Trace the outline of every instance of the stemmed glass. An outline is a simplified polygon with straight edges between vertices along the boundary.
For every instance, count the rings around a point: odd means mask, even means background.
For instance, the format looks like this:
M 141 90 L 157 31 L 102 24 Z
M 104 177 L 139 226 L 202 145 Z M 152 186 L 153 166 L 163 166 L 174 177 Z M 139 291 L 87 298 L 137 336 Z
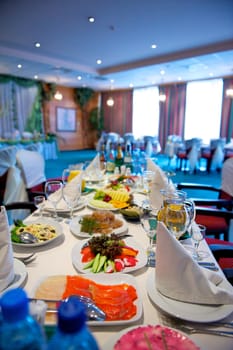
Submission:
M 36 196 L 34 198 L 34 202 L 35 206 L 39 209 L 39 218 L 42 218 L 43 214 L 43 210 L 45 203 L 45 196 L 41 195 Z
M 153 242 L 156 236 L 157 226 L 157 216 L 153 214 L 148 213 L 144 213 L 141 217 L 140 221 L 143 228 L 147 234 L 147 235 L 149 238 L 149 246 L 147 247 L 148 261 L 148 265 L 151 266 L 151 264 L 155 258 L 155 250 L 153 246 Z
M 64 187 L 63 185 L 62 191 L 62 195 L 70 211 L 70 220 L 72 220 L 73 216 L 73 212 L 75 207 L 78 203 L 80 199 L 82 190 L 82 182 L 81 178 L 80 181 L 76 183 L 75 183 L 71 186 L 69 186 L 69 182 L 72 177 L 72 169 L 65 169 L 63 172 L 62 176 Z
M 191 230 L 191 236 L 194 242 L 194 243 L 195 252 L 193 256 L 197 261 L 201 260 L 209 255 L 207 252 L 201 251 L 199 249 L 200 242 L 205 238 L 206 228 L 204 225 L 194 224 L 196 225 L 192 225 Z
M 188 199 L 184 201 L 184 205 L 187 211 L 187 212 L 189 219 L 187 227 L 187 230 L 190 234 L 190 230 L 193 222 L 194 222 L 196 214 L 195 204 L 193 200 L 189 199 Z
M 165 222 L 167 227 L 176 238 L 177 239 L 179 239 L 185 232 L 189 224 L 190 218 L 189 220 L 189 215 L 185 206 L 186 205 L 180 204 L 169 204 L 166 208 L 166 215 Z
M 62 196 L 62 189 L 63 185 L 62 181 L 56 180 L 52 181 L 51 179 L 51 181 L 47 181 L 45 185 L 45 194 L 48 201 L 51 202 L 52 205 L 54 209 L 54 217 L 57 221 L 58 220 L 57 207 L 58 202 L 61 200 Z

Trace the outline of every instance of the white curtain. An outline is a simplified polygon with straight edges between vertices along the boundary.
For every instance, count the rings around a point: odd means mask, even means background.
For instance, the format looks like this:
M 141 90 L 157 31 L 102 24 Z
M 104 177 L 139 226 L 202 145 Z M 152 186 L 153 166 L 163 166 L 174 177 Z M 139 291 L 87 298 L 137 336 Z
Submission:
M 37 86 L 27 87 L 20 86 L 16 84 L 15 87 L 15 99 L 16 97 L 15 104 L 17 113 L 18 129 L 21 135 L 25 130 L 27 120 L 31 114 L 33 106 L 37 93 L 38 89 Z
M 26 87 L 18 85 L 13 81 L 8 82 L 0 84 L 0 136 L 4 138 L 16 138 L 24 132 L 26 127 L 27 121 L 31 114 L 34 102 L 36 98 L 38 90 L 38 86 Z
M 136 138 L 139 138 L 145 135 L 152 136 L 158 135 L 159 121 L 159 90 L 157 86 L 152 86 L 154 87 L 141 88 L 133 90 L 133 133 Z
M 10 138 L 15 128 L 14 118 L 13 97 L 13 83 L 11 82 L 7 82 L 9 83 L 0 84 L 0 136 L 4 138 Z

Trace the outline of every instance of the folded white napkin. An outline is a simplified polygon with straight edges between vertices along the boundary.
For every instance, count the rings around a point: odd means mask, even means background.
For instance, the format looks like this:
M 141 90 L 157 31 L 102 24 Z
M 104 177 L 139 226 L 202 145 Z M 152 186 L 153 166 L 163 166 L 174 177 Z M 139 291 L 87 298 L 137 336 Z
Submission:
M 0 292 L 2 292 L 14 279 L 14 269 L 13 252 L 12 248 L 11 237 L 9 227 L 8 220 L 5 208 L 6 207 L 2 206 L 0 208 L 1 209 L 0 214 Z
M 213 272 L 202 267 L 194 260 L 190 254 L 182 245 L 167 229 L 163 223 L 159 222 L 157 230 L 156 261 L 156 267 L 155 271 L 156 275 L 156 286 L 160 293 L 170 298 L 189 303 L 206 304 L 233 304 L 233 288 L 226 279 L 216 272 Z
M 49 196 L 50 200 L 53 200 L 58 201 L 57 204 L 57 210 L 60 211 L 67 210 L 69 209 L 67 204 L 63 198 L 62 195 L 62 191 L 60 188 L 59 190 Z M 81 184 L 83 174 L 81 172 L 70 181 L 65 185 L 65 188 L 66 194 L 71 196 L 72 198 L 75 193 L 74 188 L 77 184 Z M 48 199 L 45 203 L 44 209 L 47 210 L 53 210 L 53 206 L 51 202 Z
M 172 182 L 168 182 L 168 179 L 166 175 L 162 169 L 157 165 L 149 158 L 147 160 L 147 170 L 153 171 L 154 173 L 155 174 L 151 184 L 149 196 L 150 200 L 152 206 L 159 209 L 162 206 L 163 202 L 163 196 L 160 191 L 162 189 L 166 189 L 170 191 L 175 191 L 175 187 L 173 183 Z
M 98 153 L 95 157 L 87 167 L 85 170 L 85 174 L 84 178 L 91 181 L 101 181 L 103 178 L 104 172 L 105 171 L 101 169 L 100 158 L 99 154 Z

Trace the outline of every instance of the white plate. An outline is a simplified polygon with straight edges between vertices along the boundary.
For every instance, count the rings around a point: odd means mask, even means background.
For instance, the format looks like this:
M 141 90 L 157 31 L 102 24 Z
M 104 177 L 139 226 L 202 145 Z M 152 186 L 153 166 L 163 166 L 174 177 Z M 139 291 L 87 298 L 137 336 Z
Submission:
M 113 335 L 101 348 L 103 350 L 114 350 L 114 347 L 118 340 L 125 334 L 132 330 L 136 329 L 140 327 L 145 327 L 148 325 L 141 325 L 139 326 L 132 326 L 125 329 Z M 178 336 L 177 336 L 179 343 L 186 347 L 187 350 L 190 348 L 190 341 L 192 345 L 192 349 L 198 349 L 200 348 L 196 346 L 191 338 L 190 338 L 185 334 L 175 329 L 168 327 L 163 326 L 163 328 L 167 328 L 170 329 L 175 332 Z M 165 349 L 164 346 L 163 349 Z
M 88 321 L 87 323 L 92 326 L 103 326 L 126 325 L 126 326 L 134 323 L 140 319 L 142 315 L 143 309 L 142 299 L 138 286 L 137 282 L 135 277 L 131 275 L 118 273 L 113 275 L 109 274 L 107 278 L 105 274 L 88 274 L 84 277 L 95 282 L 99 284 L 106 285 L 110 285 L 127 284 L 133 286 L 136 290 L 137 295 L 138 297 L 134 302 L 137 308 L 137 312 L 136 312 L 135 316 L 128 320 L 101 321 Z M 50 325 L 54 324 L 55 323 L 49 322 L 45 324 Z M 42 281 L 42 279 L 37 285 L 35 289 L 36 291 L 36 289 Z
M 63 199 L 61 199 L 57 206 L 57 213 L 70 213 L 70 209 L 68 207 L 66 203 Z M 77 211 L 83 209 L 85 206 L 85 200 L 81 199 L 79 203 L 75 206 L 74 211 Z M 44 211 L 54 212 L 54 209 L 52 205 L 47 201 L 46 204 L 45 208 L 44 206 Z
M 0 295 L 11 289 L 20 287 L 21 286 L 22 286 L 27 277 L 27 273 L 25 265 L 20 261 L 19 260 L 14 258 L 14 270 L 15 274 L 14 279 L 11 283 L 5 290 L 0 293 Z
M 97 234 L 99 233 L 94 233 L 90 234 L 86 232 L 82 232 L 80 231 L 81 225 L 79 222 L 82 217 L 83 216 L 78 216 L 74 218 L 71 221 L 69 226 L 72 233 L 76 236 L 82 238 L 90 238 L 93 234 Z M 127 229 L 127 224 L 125 220 L 121 217 L 116 215 L 116 219 L 118 219 L 122 221 L 123 225 L 120 227 L 116 229 L 112 229 L 115 234 L 119 234 L 125 232 Z
M 43 241 L 44 242 L 32 243 L 28 244 L 12 242 L 12 245 L 15 246 L 28 248 L 29 247 L 36 247 L 46 245 L 58 239 L 63 233 L 62 226 L 56 221 L 52 219 L 48 218 L 36 218 L 38 219 L 28 220 L 24 220 L 24 222 L 27 226 L 28 225 L 36 223 L 47 224 L 52 226 L 55 228 L 57 235 L 57 236 L 49 240 Z
M 130 267 L 125 267 L 125 269 L 120 273 L 129 273 L 138 270 L 143 267 L 147 264 L 147 257 L 145 249 L 138 244 L 133 238 L 129 237 L 129 238 L 124 239 L 125 243 L 129 246 L 137 250 L 138 250 L 138 254 L 136 258 L 137 258 L 138 262 L 137 262 L 136 266 Z M 86 274 L 86 273 L 90 273 L 89 269 L 83 269 L 84 264 L 82 263 L 81 258 L 82 260 L 81 249 L 85 243 L 86 244 L 89 241 L 87 240 L 82 240 L 75 245 L 72 250 L 72 262 L 75 268 L 79 271 Z M 115 276 L 119 273 L 115 273 L 113 275 Z M 107 275 L 103 273 L 105 276 Z M 111 274 L 106 274 L 109 275 Z
M 215 306 L 208 305 L 204 305 L 188 303 L 183 302 L 172 299 L 160 294 L 156 287 L 155 276 L 155 271 L 149 275 L 147 282 L 147 291 L 149 296 L 153 303 L 165 312 L 182 320 L 205 323 L 218 321 L 230 315 L 233 311 L 233 305 L 213 305 Z

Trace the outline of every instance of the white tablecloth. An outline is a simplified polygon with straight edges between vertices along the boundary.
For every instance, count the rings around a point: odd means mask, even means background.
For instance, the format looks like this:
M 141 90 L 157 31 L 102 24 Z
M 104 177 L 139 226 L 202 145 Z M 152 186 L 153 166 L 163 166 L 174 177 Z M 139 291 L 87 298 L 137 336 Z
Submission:
M 61 224 L 63 228 L 64 235 L 61 240 L 53 242 L 43 247 L 33 249 L 37 253 L 37 257 L 33 262 L 26 266 L 28 274 L 28 278 L 25 285 L 25 289 L 29 295 L 33 295 L 33 291 L 38 284 L 39 280 L 48 275 L 66 274 L 74 275 L 78 273 L 72 264 L 71 255 L 72 249 L 79 239 L 70 232 L 68 224 L 66 223 L 67 219 L 64 219 Z M 136 324 L 165 324 L 167 327 L 170 323 L 170 318 L 161 312 L 150 301 L 147 293 L 146 284 L 148 277 L 154 269 L 154 268 L 145 267 L 131 274 L 137 279 L 143 302 L 143 317 Z M 217 336 L 196 334 L 191 336 L 190 336 L 202 350 L 217 350 L 221 349 L 228 350 L 232 349 L 233 339 Z M 96 327 L 92 326 L 91 329 L 99 344 L 100 348 L 114 335 L 124 329 L 124 326 L 112 326 Z M 133 223 L 128 223 L 128 229 L 138 243 L 145 248 L 148 246 L 148 238 L 140 225 Z M 89 212 L 91 210 L 87 208 L 75 213 L 78 215 Z M 200 249 L 209 249 L 205 242 L 202 242 Z M 13 248 L 17 252 L 23 252 L 18 248 Z M 31 251 L 32 249 L 26 247 L 24 251 Z M 214 260 L 211 254 L 207 260 Z M 233 312 L 229 318 L 233 321 Z

